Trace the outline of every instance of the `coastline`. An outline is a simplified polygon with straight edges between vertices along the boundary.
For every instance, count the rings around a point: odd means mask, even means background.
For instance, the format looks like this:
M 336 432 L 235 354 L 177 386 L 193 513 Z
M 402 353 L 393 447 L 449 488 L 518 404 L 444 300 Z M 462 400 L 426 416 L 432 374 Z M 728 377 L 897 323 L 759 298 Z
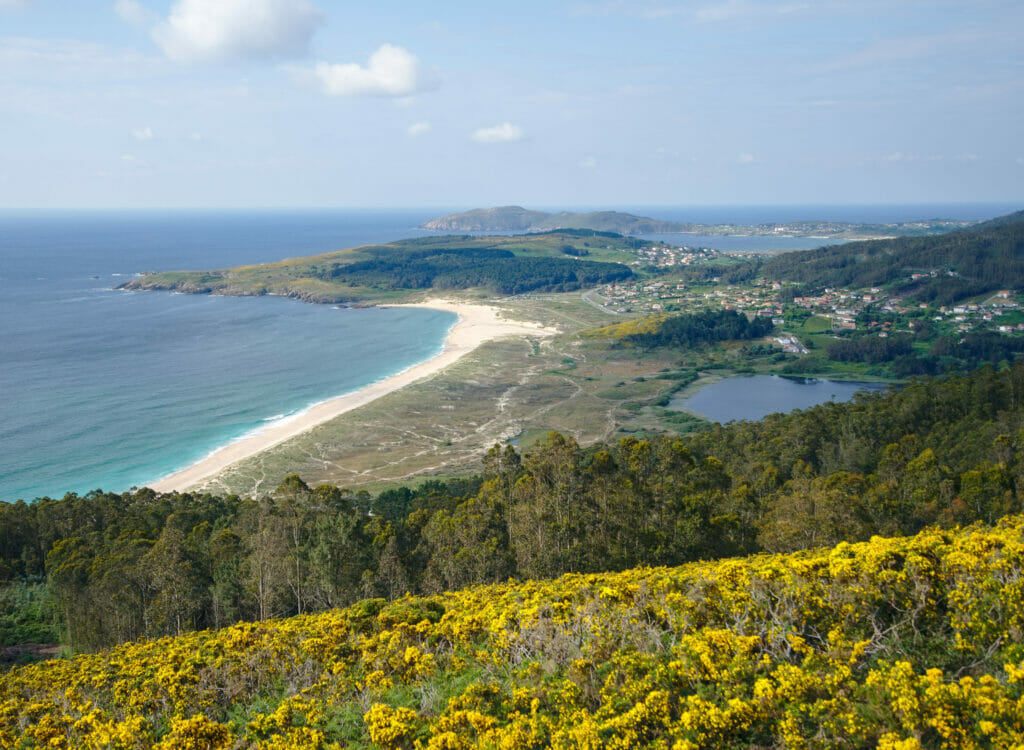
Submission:
M 535 324 L 505 320 L 497 307 L 433 298 L 417 303 L 389 305 L 395 307 L 423 307 L 456 313 L 458 318 L 447 334 L 441 352 L 422 362 L 355 391 L 319 402 L 291 417 L 261 428 L 216 450 L 202 459 L 180 470 L 148 483 L 148 487 L 159 492 L 183 491 L 219 473 L 233 464 L 277 445 L 341 415 L 443 370 L 487 341 L 508 336 L 551 336 L 557 331 Z

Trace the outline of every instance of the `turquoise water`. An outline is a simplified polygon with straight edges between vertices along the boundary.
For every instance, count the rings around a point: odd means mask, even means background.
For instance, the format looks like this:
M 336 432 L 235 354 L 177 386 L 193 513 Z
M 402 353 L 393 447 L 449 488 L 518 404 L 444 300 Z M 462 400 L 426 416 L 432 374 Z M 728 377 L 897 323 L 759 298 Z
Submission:
M 116 291 L 111 288 L 142 269 L 203 268 L 259 262 L 405 236 L 427 215 L 291 212 L 272 216 L 236 215 L 74 215 L 0 216 L 0 499 L 9 501 L 93 490 L 123 491 L 184 467 L 225 443 L 322 400 L 355 390 L 438 353 L 455 316 L 441 311 L 401 308 L 339 309 L 278 298 L 238 298 Z
M 715 422 L 725 423 L 736 420 L 758 420 L 770 414 L 808 408 L 831 401 L 848 401 L 858 393 L 878 390 L 887 386 L 877 383 L 845 382 L 813 378 L 756 375 L 733 377 L 709 384 L 690 396 L 673 398 L 668 408 L 679 410 L 689 410 Z

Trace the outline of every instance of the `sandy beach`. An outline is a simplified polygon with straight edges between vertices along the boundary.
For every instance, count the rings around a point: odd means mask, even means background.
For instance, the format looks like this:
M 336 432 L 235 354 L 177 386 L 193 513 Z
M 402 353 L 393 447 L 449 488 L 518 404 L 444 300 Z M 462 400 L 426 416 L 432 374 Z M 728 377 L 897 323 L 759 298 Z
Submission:
M 557 332 L 537 325 L 503 319 L 498 308 L 438 299 L 432 299 L 419 303 L 394 306 L 411 307 L 425 307 L 452 312 L 458 315 L 458 320 L 448 333 L 442 352 L 432 358 L 357 391 L 318 403 L 293 416 L 270 425 L 225 446 L 182 470 L 163 477 L 149 484 L 152 489 L 162 492 L 183 491 L 216 474 L 235 463 L 272 447 L 336 417 L 422 379 L 434 375 L 489 340 L 510 336 L 548 336 Z

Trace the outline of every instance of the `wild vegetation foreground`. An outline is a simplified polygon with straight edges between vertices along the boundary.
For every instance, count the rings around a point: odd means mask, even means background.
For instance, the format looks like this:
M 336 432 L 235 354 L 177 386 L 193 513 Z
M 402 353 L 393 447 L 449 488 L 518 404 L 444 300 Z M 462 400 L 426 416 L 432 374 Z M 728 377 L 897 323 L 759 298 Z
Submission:
M 108 651 L 17 668 L 0 679 L 0 744 L 6 747 L 320 748 L 341 746 L 398 748 L 541 747 L 1009 747 L 1024 742 L 1024 517 L 1008 517 L 995 526 L 953 531 L 931 529 L 908 538 L 879 538 L 824 550 L 655 568 L 476 587 L 432 597 L 364 600 L 346 609 L 127 644 Z

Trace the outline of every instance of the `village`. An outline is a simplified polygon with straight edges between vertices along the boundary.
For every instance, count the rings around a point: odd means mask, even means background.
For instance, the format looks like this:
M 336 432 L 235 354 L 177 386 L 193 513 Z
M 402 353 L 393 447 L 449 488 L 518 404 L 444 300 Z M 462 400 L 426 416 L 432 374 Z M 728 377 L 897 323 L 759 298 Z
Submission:
M 927 320 L 930 327 L 940 332 L 961 334 L 983 331 L 1011 334 L 1024 333 L 1024 312 L 1020 295 L 1014 290 L 1001 290 L 984 298 L 954 305 L 931 305 L 888 293 L 878 286 L 860 290 L 826 288 L 814 296 L 796 296 L 794 285 L 760 280 L 748 285 L 723 284 L 717 276 L 706 282 L 691 282 L 667 274 L 661 278 L 608 284 L 588 295 L 588 301 L 613 314 L 653 314 L 694 311 L 705 308 L 735 310 L 751 316 L 770 317 L 775 324 L 790 333 L 775 340 L 786 352 L 799 353 L 806 351 L 797 336 L 810 316 L 817 318 L 816 332 L 871 332 L 883 337 L 896 332 L 916 332 Z M 722 254 L 712 250 L 653 246 L 639 250 L 640 263 L 666 268 L 704 262 Z M 908 280 L 915 281 L 925 275 L 935 276 L 944 271 L 911 274 Z

